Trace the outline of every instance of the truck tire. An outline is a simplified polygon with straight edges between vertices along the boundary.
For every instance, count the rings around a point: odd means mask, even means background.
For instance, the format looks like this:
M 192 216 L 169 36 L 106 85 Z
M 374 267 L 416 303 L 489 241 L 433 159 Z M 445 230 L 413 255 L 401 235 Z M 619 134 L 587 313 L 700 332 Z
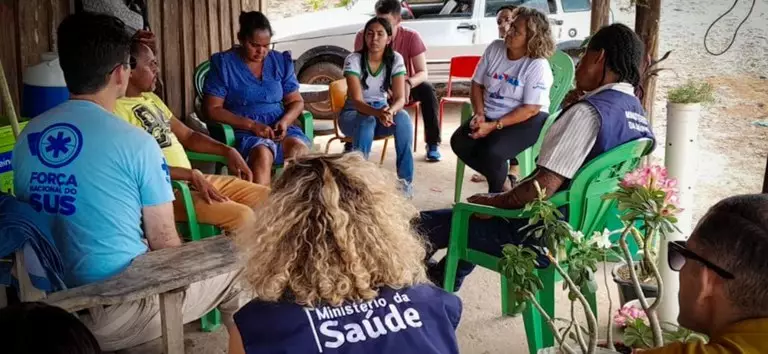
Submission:
M 321 61 L 310 65 L 306 69 L 302 70 L 298 78 L 301 83 L 310 84 L 320 84 L 327 85 L 336 80 L 344 78 L 342 67 L 334 63 L 325 61 Z M 334 115 L 331 109 L 329 101 L 307 104 L 304 107 L 313 114 L 314 118 L 323 119 L 333 119 Z

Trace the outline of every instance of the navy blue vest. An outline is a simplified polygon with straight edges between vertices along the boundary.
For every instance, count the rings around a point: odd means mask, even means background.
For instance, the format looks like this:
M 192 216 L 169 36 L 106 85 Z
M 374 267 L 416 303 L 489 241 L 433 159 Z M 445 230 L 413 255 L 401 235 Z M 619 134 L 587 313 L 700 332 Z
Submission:
M 634 96 L 612 89 L 606 89 L 583 100 L 592 105 L 600 115 L 600 129 L 593 147 L 585 160 L 585 164 L 601 154 L 625 143 L 642 138 L 655 139 L 647 120 L 645 116 L 645 112 L 639 99 Z
M 253 300 L 238 311 L 234 317 L 247 354 L 306 354 L 319 353 L 350 354 L 380 354 L 391 353 L 446 354 L 459 353 L 455 332 L 463 308 L 459 298 L 431 285 L 418 285 L 413 287 L 397 290 L 382 288 L 377 298 L 363 303 L 345 303 L 339 307 L 327 306 L 308 308 L 289 302 L 271 303 Z

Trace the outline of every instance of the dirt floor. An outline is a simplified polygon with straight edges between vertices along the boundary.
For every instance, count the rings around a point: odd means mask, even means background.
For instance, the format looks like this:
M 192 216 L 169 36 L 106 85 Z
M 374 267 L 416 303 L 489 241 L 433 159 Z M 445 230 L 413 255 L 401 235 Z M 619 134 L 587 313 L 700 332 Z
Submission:
M 678 0 L 671 4 L 665 4 L 662 13 L 660 51 L 673 50 L 670 59 L 661 66 L 671 69 L 661 73 L 654 112 L 654 128 L 660 143 L 653 156 L 655 162 L 663 163 L 666 122 L 666 92 L 670 88 L 692 78 L 706 80 L 716 87 L 716 101 L 705 108 L 699 127 L 699 156 L 692 156 L 698 163 L 698 177 L 694 191 L 694 219 L 699 218 L 709 206 L 729 195 L 760 192 L 767 153 L 768 128 L 753 124 L 760 121 L 768 123 L 768 36 L 768 0 L 758 0 L 753 16 L 742 29 L 732 49 L 721 57 L 707 55 L 702 44 L 707 26 L 731 5 L 731 1 L 713 0 Z M 464 313 L 457 333 L 462 354 L 523 353 L 527 351 L 522 318 L 501 318 L 499 276 L 489 271 L 479 270 L 468 278 L 458 294 L 464 302 Z M 421 209 L 445 208 L 450 206 L 453 196 L 456 159 L 447 145 L 442 146 L 444 161 L 437 163 L 425 163 L 423 141 L 420 137 L 416 156 L 416 194 L 413 203 Z M 210 334 L 199 333 L 197 323 L 188 324 L 185 343 L 188 353 L 225 353 L 227 336 L 224 330 Z M 710 45 L 717 51 L 726 45 L 736 25 L 747 12 L 748 5 L 743 0 L 732 15 L 713 29 Z M 280 17 L 305 10 L 307 6 L 300 0 L 271 0 L 269 17 Z M 448 109 L 443 129 L 443 140 L 448 141 L 459 120 L 457 109 Z M 633 26 L 634 14 L 617 10 L 627 6 L 627 1 L 613 1 L 615 20 Z M 608 302 L 604 285 L 599 293 L 600 323 L 606 325 Z M 464 197 L 484 190 L 485 185 L 467 181 L 472 171 L 465 172 Z M 126 353 L 160 353 L 160 342 L 156 341 Z M 394 152 L 390 147 L 383 168 L 394 170 Z M 562 293 L 557 312 L 563 315 L 567 310 L 565 297 Z M 371 156 L 376 158 L 381 150 L 381 143 L 376 143 Z M 335 143 L 331 151 L 341 151 L 341 144 Z M 611 283 L 612 299 L 617 300 L 615 288 Z M 325 147 L 326 136 L 315 141 Z

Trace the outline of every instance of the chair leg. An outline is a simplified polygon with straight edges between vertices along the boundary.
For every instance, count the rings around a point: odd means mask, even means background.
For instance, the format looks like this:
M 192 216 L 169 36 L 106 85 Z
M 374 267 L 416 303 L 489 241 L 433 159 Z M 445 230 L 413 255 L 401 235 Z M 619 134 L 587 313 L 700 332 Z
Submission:
M 461 160 L 457 158 L 457 164 L 455 180 L 454 202 L 456 203 L 460 202 L 461 198 L 463 182 L 464 175 L 465 169 L 465 164 Z
M 338 137 L 334 137 L 330 139 L 329 140 L 326 144 L 325 153 L 326 154 L 330 153 L 329 152 L 330 146 L 333 141 L 338 140 L 342 140 Z
M 543 289 L 539 290 L 540 304 L 552 319 L 555 315 L 555 304 L 556 278 L 556 270 L 551 266 L 546 269 L 538 271 L 539 276 L 544 285 Z M 542 324 L 540 332 L 542 337 L 543 348 L 551 347 L 555 345 L 554 336 L 549 327 L 547 326 L 543 326 L 544 322 L 539 313 L 539 320 Z
M 382 152 L 380 160 L 380 166 L 382 166 L 384 162 L 386 155 L 389 139 L 390 138 L 385 138 Z
M 414 115 L 414 131 L 413 148 L 414 153 L 417 152 L 418 140 L 418 135 L 419 115 L 419 107 L 418 105 L 414 107 L 415 114 Z
M 524 326 L 529 350 L 529 354 L 537 354 L 539 349 L 545 348 L 542 336 L 542 331 L 543 321 L 541 316 L 530 300 L 526 302 L 526 306 L 523 311 Z M 537 292 L 535 296 L 536 300 L 540 302 L 540 296 Z

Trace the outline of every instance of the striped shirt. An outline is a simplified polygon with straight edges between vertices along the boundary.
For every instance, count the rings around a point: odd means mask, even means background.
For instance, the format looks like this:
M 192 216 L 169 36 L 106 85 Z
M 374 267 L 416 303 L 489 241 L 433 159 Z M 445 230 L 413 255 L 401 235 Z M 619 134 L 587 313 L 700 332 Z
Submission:
M 592 105 L 586 102 L 580 102 L 575 104 L 560 115 L 547 133 L 542 144 L 538 161 L 538 165 L 571 180 L 584 163 L 595 143 L 601 126 L 601 120 L 598 112 Z M 634 96 L 634 87 L 626 82 L 605 85 L 587 94 L 588 97 L 608 89 L 616 90 Z

